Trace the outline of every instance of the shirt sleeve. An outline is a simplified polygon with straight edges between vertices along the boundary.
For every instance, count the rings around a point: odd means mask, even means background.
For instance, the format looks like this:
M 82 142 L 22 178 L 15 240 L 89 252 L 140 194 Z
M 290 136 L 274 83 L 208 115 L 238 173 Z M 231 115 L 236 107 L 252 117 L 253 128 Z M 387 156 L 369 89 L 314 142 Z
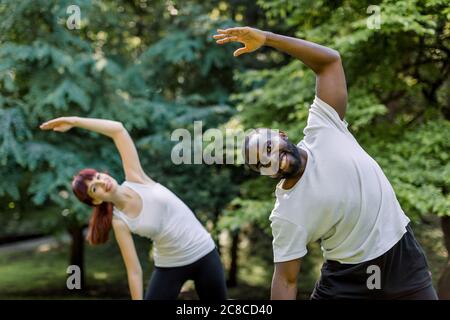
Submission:
M 274 263 L 283 262 L 300 258 L 306 255 L 307 251 L 306 244 L 307 246 L 307 233 L 305 229 L 285 219 L 273 216 L 271 218 L 271 225 L 273 237 L 273 245 Z
M 313 103 L 310 108 L 309 113 L 306 130 L 316 130 L 320 128 L 332 128 L 337 129 L 345 133 L 349 132 L 347 131 L 348 124 L 345 120 L 341 120 L 336 110 L 331 106 L 316 96 Z

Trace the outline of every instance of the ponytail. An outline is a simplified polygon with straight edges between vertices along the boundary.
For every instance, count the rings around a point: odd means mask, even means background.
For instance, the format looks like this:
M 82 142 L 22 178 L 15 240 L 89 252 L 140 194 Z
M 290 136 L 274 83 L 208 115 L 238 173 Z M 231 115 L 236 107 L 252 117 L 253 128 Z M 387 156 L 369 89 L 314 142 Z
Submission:
M 94 206 L 93 212 L 89 224 L 88 231 L 86 239 L 92 245 L 96 245 L 105 243 L 108 239 L 109 234 L 112 224 L 112 219 L 113 205 L 108 202 L 104 202 L 99 205 Z

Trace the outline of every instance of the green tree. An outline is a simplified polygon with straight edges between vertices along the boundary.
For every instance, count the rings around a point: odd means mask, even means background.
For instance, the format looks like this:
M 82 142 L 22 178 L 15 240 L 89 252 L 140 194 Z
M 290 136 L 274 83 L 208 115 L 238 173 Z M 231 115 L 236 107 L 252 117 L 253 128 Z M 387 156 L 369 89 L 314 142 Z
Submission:
M 229 170 L 220 166 L 186 165 L 175 166 L 170 160 L 171 149 L 175 142 L 170 142 L 170 133 L 176 128 L 191 128 L 194 120 L 203 121 L 205 129 L 226 121 L 234 110 L 228 106 L 228 97 L 233 86 L 230 55 L 210 45 L 213 32 L 224 19 L 210 19 L 209 14 L 217 3 L 200 6 L 198 1 L 153 1 L 149 3 L 142 1 L 24 1 L 19 3 L 7 0 L 0 5 L 0 116 L 2 120 L 0 126 L 0 197 L 3 202 L 26 202 L 29 209 L 53 210 L 59 213 L 48 218 L 54 221 L 53 230 L 65 229 L 71 234 L 72 242 L 70 264 L 83 265 L 84 228 L 90 213 L 90 209 L 79 203 L 72 194 L 70 182 L 75 172 L 85 167 L 107 170 L 119 180 L 123 178 L 120 161 L 112 142 L 95 134 L 81 130 L 76 130 L 67 135 L 38 131 L 38 124 L 56 116 L 73 115 L 120 120 L 130 132 L 137 144 L 144 168 L 148 174 L 169 187 L 191 206 L 203 222 L 212 221 L 213 232 L 220 211 L 233 195 L 232 177 Z M 66 25 L 68 6 L 78 4 L 81 14 L 81 29 L 69 30 Z

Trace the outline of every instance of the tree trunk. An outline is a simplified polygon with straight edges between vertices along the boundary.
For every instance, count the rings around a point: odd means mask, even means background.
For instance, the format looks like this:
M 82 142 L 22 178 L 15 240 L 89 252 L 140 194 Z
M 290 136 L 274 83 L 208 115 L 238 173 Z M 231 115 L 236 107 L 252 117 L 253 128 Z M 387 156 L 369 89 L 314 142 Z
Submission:
M 84 254 L 84 244 L 85 240 L 83 234 L 83 227 L 79 226 L 74 226 L 69 229 L 69 233 L 71 237 L 70 265 L 74 265 L 80 267 L 81 285 L 81 290 L 85 289 L 85 285 Z
M 237 264 L 238 256 L 239 232 L 239 231 L 236 231 L 232 232 L 232 242 L 230 250 L 230 256 L 231 260 L 229 274 L 227 283 L 229 287 L 235 287 L 237 284 L 238 262 Z
M 213 228 L 213 230 L 215 230 L 214 234 L 213 239 L 216 244 L 219 256 L 221 256 L 222 252 L 221 253 L 220 238 L 220 234 L 221 233 L 217 232 L 217 223 L 219 219 L 220 214 L 220 210 L 216 207 L 214 211 Z
M 438 295 L 440 299 L 450 300 L 450 216 L 441 217 L 441 227 L 443 231 L 444 237 L 444 241 L 445 247 L 447 251 L 447 264 L 439 280 L 438 285 Z

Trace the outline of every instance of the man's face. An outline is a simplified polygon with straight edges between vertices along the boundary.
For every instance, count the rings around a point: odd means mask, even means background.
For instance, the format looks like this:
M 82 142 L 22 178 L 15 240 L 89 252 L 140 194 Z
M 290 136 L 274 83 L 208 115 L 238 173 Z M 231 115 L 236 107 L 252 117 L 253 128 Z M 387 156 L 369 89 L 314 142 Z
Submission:
M 269 129 L 258 129 L 257 131 L 247 136 L 245 143 L 245 161 L 248 166 L 262 175 L 266 175 L 276 179 L 293 177 L 294 175 L 298 173 L 301 167 L 301 160 L 300 153 L 296 145 L 292 144 L 288 139 L 285 133 Z

